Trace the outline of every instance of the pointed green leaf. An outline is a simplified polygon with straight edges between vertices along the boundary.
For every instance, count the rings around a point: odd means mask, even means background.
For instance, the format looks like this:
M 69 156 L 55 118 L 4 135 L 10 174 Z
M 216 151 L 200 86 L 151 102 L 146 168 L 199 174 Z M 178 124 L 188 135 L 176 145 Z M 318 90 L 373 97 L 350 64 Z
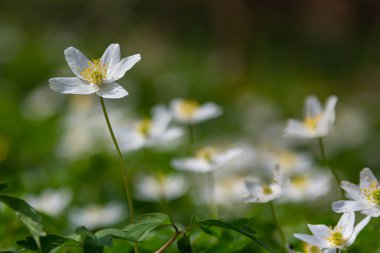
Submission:
M 142 241 L 146 239 L 151 231 L 161 225 L 171 224 L 170 218 L 166 214 L 158 213 L 149 213 L 151 214 L 146 214 L 139 217 L 139 219 L 136 223 L 128 225 L 124 228 L 122 229 L 126 234 L 125 240 L 126 239 L 132 241 Z
M 43 227 L 41 222 L 41 218 L 38 212 L 32 207 L 23 200 L 18 198 L 6 195 L 0 195 L 0 202 L 2 202 L 15 211 L 15 212 L 20 219 L 26 226 L 35 240 L 39 248 L 41 247 L 39 237 L 44 236 L 47 234 L 43 231 Z
M 229 222 L 225 222 L 218 220 L 208 220 L 198 221 L 198 225 L 201 227 L 217 227 L 232 230 L 237 232 L 251 239 L 265 249 L 270 252 L 274 252 L 271 248 L 254 235 L 255 231 L 250 227 L 250 225 L 254 219 L 253 218 L 249 219 L 243 218 L 244 219 L 240 219 Z
M 95 233 L 95 235 L 97 238 L 101 238 L 106 236 L 110 236 L 112 237 L 126 239 L 127 237 L 127 235 L 123 230 L 114 228 L 110 228 L 106 229 L 100 230 Z
M 42 237 L 40 237 L 41 248 L 43 253 L 47 253 L 63 244 L 68 240 L 64 238 L 56 235 L 50 234 L 47 235 Z M 38 251 L 38 247 L 36 243 L 33 238 L 34 237 L 28 236 L 26 239 L 18 241 L 16 243 L 21 246 L 27 249 Z

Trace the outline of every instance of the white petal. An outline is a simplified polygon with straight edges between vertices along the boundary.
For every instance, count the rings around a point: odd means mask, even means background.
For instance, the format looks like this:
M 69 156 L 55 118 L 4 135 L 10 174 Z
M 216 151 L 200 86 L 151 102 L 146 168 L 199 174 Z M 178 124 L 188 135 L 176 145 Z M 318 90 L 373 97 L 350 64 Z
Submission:
M 333 129 L 335 118 L 335 106 L 337 101 L 337 97 L 333 96 L 329 97 L 326 104 L 326 108 L 322 114 L 320 119 L 318 123 L 316 131 L 319 133 L 319 136 L 325 136 L 329 134 Z
M 354 230 L 349 239 L 347 243 L 347 246 L 351 245 L 355 240 L 357 236 L 360 232 L 369 222 L 371 218 L 372 217 L 368 216 L 365 218 L 355 226 Z
M 370 205 L 362 202 L 356 201 L 349 201 L 344 200 L 342 201 L 333 202 L 332 207 L 333 211 L 338 213 L 342 213 L 360 211 L 365 210 L 370 208 L 372 206 Z
M 286 127 L 284 131 L 284 137 L 298 138 L 303 139 L 309 139 L 314 138 L 316 137 L 315 133 L 311 132 L 310 130 L 306 128 L 303 122 L 296 120 L 291 120 L 293 119 L 289 120 Z
M 336 248 L 332 248 L 328 249 L 325 249 L 321 252 L 324 253 L 336 253 Z
M 98 95 L 104 98 L 109 98 L 114 99 L 121 98 L 128 95 L 128 92 L 121 86 L 117 83 L 114 82 L 110 83 L 105 83 L 101 84 L 101 85 L 98 91 L 97 90 L 97 95 Z
M 212 171 L 214 168 L 211 164 L 207 162 L 202 159 L 188 158 L 184 158 L 182 159 L 174 159 L 172 162 L 172 166 L 177 169 L 179 170 L 183 170 L 196 172 L 203 173 Z
M 346 191 L 348 199 L 349 198 L 355 200 L 362 201 L 366 201 L 366 198 L 360 190 L 359 186 L 358 186 L 347 181 L 342 181 L 341 183 L 341 187 Z
M 327 240 L 325 239 L 315 237 L 310 235 L 302 234 L 294 234 L 294 237 L 307 243 L 321 248 L 326 248 L 330 246 Z
M 107 78 L 103 80 L 106 82 L 112 82 L 117 80 L 123 77 L 127 71 L 133 67 L 141 58 L 140 54 L 135 54 L 137 55 L 130 56 L 126 58 L 124 58 L 118 63 L 110 67 L 107 73 Z
M 196 123 L 204 121 L 208 119 L 214 118 L 217 117 L 222 114 L 223 111 L 221 107 L 214 103 L 210 102 L 208 102 L 198 108 L 198 109 L 193 116 L 192 121 L 192 123 Z
M 174 140 L 182 136 L 184 133 L 183 129 L 182 129 L 178 127 L 172 127 L 168 129 L 163 133 L 162 134 L 159 139 L 160 142 L 169 142 Z
M 102 57 L 101 56 L 101 61 L 103 65 L 108 65 L 106 66 L 110 67 L 120 62 L 120 57 L 121 59 L 120 52 L 120 48 L 119 44 L 112 44 L 108 46 L 108 47 L 105 51 Z
M 81 72 L 83 72 L 84 68 L 90 67 L 87 65 L 90 61 L 86 56 L 77 49 L 73 47 L 68 47 L 64 52 L 65 57 L 68 64 L 73 73 L 77 76 L 82 79 Z
M 152 120 L 152 125 L 151 129 L 150 134 L 153 138 L 157 138 L 159 137 L 165 132 L 169 125 L 171 120 L 171 115 L 169 111 L 167 110 L 165 106 L 161 105 L 156 105 L 152 110 L 153 119 Z
M 94 93 L 98 90 L 98 86 L 97 86 L 93 84 L 89 84 L 85 82 L 81 79 L 76 77 L 66 78 L 61 77 L 57 78 L 53 78 L 49 80 L 49 84 L 50 88 L 56 92 L 64 94 L 90 94 Z
M 316 237 L 326 238 L 329 237 L 331 229 L 328 226 L 324 225 L 311 225 L 309 224 L 308 226 L 313 235 Z
M 379 217 L 380 215 L 380 209 L 379 205 L 376 205 L 366 210 L 363 210 L 361 213 L 368 216 L 375 217 Z
M 261 184 L 255 181 L 249 180 L 245 180 L 245 184 L 246 188 L 251 196 L 256 196 L 260 194 L 262 188 Z
M 342 234 L 344 238 L 348 238 L 352 233 L 354 229 L 355 217 L 355 213 L 353 212 L 347 212 L 342 215 L 336 227 L 342 229 Z
M 322 112 L 322 108 L 320 103 L 318 99 L 314 96 L 308 96 L 305 101 L 305 116 L 308 117 L 313 118 L 320 114 Z
M 360 173 L 360 188 L 367 188 L 371 187 L 373 183 L 378 184 L 378 182 L 376 178 L 372 172 L 369 168 L 364 168 Z

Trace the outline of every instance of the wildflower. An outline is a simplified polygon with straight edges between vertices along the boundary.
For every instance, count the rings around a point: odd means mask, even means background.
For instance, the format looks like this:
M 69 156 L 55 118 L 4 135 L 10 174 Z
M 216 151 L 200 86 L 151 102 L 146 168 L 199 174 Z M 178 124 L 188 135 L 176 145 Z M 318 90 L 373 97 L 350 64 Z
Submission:
M 153 108 L 152 113 L 152 118 L 145 118 L 135 123 L 133 127 L 124 132 L 120 132 L 119 136 L 121 149 L 125 151 L 130 151 L 139 149 L 145 147 L 149 147 L 156 146 L 167 147 L 175 141 L 179 139 L 184 133 L 182 129 L 178 127 L 170 127 L 170 125 L 172 118 L 171 114 L 164 107 L 159 105 Z
M 286 188 L 286 184 L 283 180 L 281 171 L 279 167 L 276 167 L 274 171 L 272 183 L 268 184 L 261 184 L 255 181 L 251 180 L 246 180 L 245 183 L 246 188 L 248 191 L 248 196 L 243 197 L 243 201 L 249 203 L 266 203 L 271 201 L 277 199 L 282 196 Z
M 83 208 L 74 208 L 69 214 L 69 219 L 71 223 L 75 226 L 84 226 L 89 229 L 93 229 L 110 225 L 114 224 L 121 221 L 125 216 L 125 212 L 124 205 L 116 202 L 112 202 L 104 206 L 101 206 L 92 204 L 87 206 Z
M 136 197 L 141 200 L 146 201 L 153 201 L 172 200 L 181 197 L 188 189 L 188 182 L 183 176 L 178 174 L 160 175 L 155 176 L 149 175 L 141 177 L 138 181 L 136 187 Z
M 331 174 L 325 171 L 309 170 L 302 173 L 292 175 L 289 179 L 289 183 L 283 197 L 283 201 L 293 201 L 295 202 L 309 200 L 309 201 L 325 195 L 328 193 L 331 187 Z
M 99 59 L 90 60 L 76 48 L 72 47 L 67 48 L 64 53 L 68 64 L 72 71 L 77 77 L 63 77 L 53 78 L 49 80 L 50 88 L 59 93 L 68 94 L 90 94 L 95 93 L 104 98 L 121 98 L 129 94 L 122 86 L 115 82 L 123 77 L 127 71 L 135 65 L 141 58 L 139 54 L 137 54 L 124 58 L 120 60 L 120 48 L 119 44 L 111 44 L 106 50 L 101 58 Z
M 39 195 L 27 195 L 25 198 L 27 202 L 37 210 L 49 215 L 55 217 L 59 216 L 62 212 L 68 205 L 71 201 L 72 195 L 70 191 L 66 189 L 55 190 L 53 189 L 46 189 Z
M 294 234 L 295 237 L 311 245 L 324 249 L 323 253 L 324 252 L 331 253 L 336 252 L 336 249 L 346 248 L 353 244 L 357 236 L 362 229 L 367 225 L 370 220 L 369 216 L 365 218 L 361 221 L 354 227 L 355 221 L 355 213 L 353 212 L 343 213 L 337 225 L 333 228 L 329 227 L 325 225 L 308 225 L 309 228 L 313 235 L 301 234 Z
M 186 100 L 178 98 L 173 100 L 170 104 L 170 109 L 173 115 L 174 119 L 180 123 L 191 124 L 195 124 L 204 121 L 208 119 L 214 118 L 222 114 L 222 110 L 220 106 L 219 106 L 214 103 L 210 102 L 200 105 L 197 101 L 193 100 Z
M 343 200 L 335 202 L 332 205 L 333 210 L 338 213 L 353 211 L 361 211 L 362 214 L 373 217 L 380 217 L 380 186 L 378 181 L 369 168 L 364 168 L 360 173 L 360 184 L 356 185 L 346 181 L 341 182 L 341 187 L 346 191 L 347 195 L 351 200 Z
M 290 119 L 284 132 L 284 137 L 291 137 L 303 139 L 307 139 L 323 137 L 329 134 L 333 130 L 333 126 L 335 119 L 335 106 L 337 101 L 337 97 L 331 95 L 327 100 L 325 108 L 323 109 L 318 99 L 314 96 L 308 96 L 305 101 L 305 116 L 304 121 L 301 121 Z
M 172 166 L 179 170 L 184 170 L 196 172 L 200 173 L 204 173 L 211 172 L 217 170 L 223 166 L 230 162 L 236 158 L 241 154 L 241 149 L 235 148 L 225 151 L 221 151 L 216 149 L 212 147 L 206 147 L 197 151 L 196 156 L 194 157 L 180 158 L 172 160 Z

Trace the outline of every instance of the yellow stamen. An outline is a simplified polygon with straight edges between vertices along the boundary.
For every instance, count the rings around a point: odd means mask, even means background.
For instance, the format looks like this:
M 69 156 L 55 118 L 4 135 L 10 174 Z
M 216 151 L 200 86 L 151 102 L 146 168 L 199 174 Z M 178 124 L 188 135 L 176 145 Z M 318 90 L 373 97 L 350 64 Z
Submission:
M 297 158 L 296 154 L 286 151 L 284 151 L 278 154 L 278 162 L 282 168 L 285 168 L 294 167 L 295 163 L 296 165 Z
M 298 175 L 291 178 L 291 183 L 295 186 L 301 188 L 306 187 L 309 183 L 309 178 L 305 176 L 301 175 Z
M 184 100 L 179 106 L 179 110 L 180 112 L 185 118 L 190 117 L 194 114 L 194 113 L 199 107 L 199 105 L 197 101 L 193 100 Z
M 150 130 L 152 126 L 152 122 L 149 118 L 145 118 L 138 124 L 137 129 L 137 131 L 141 134 L 146 137 L 149 135 Z
M 306 253 L 320 253 L 322 252 L 321 249 L 313 245 L 308 244 L 304 244 L 303 248 L 303 252 Z
M 263 193 L 267 195 L 274 193 L 273 192 L 271 188 L 267 184 L 263 184 L 262 186 L 263 190 Z
M 321 117 L 321 115 L 319 114 L 313 117 L 306 117 L 304 120 L 304 124 L 306 127 L 307 128 L 312 131 L 315 131 L 317 127 Z
M 210 162 L 212 161 L 214 156 L 216 153 L 216 149 L 211 147 L 206 147 L 201 149 L 196 153 L 196 157 L 202 159 L 204 159 Z
M 342 234 L 340 231 L 333 231 L 329 234 L 331 235 L 327 238 L 334 246 L 340 246 L 344 245 L 347 241 L 347 239 L 342 237 L 344 236 Z
M 108 69 L 108 65 L 103 65 L 100 59 L 94 59 L 96 60 L 89 61 L 88 64 L 88 68 L 84 68 L 84 70 L 80 73 L 83 78 L 92 84 L 94 84 L 98 85 L 102 84 L 103 79 L 105 79 L 107 74 Z
M 360 189 L 363 194 L 365 195 L 369 202 L 375 203 L 376 204 L 380 204 L 380 188 L 379 190 L 378 185 L 376 182 L 372 182 L 371 186 L 367 188 L 362 188 Z

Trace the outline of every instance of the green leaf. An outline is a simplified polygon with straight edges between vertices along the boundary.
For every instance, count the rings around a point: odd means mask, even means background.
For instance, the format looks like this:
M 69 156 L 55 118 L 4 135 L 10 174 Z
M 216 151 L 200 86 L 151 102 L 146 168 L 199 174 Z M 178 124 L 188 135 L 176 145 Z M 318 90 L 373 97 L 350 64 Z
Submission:
M 5 182 L 0 180 L 0 191 L 1 191 L 7 188 L 8 186 L 9 185 Z
M 102 253 L 104 250 L 104 246 L 108 246 L 111 247 L 112 245 L 112 236 L 108 234 L 104 233 L 103 234 L 101 233 L 97 236 L 84 227 L 80 227 L 76 229 L 76 234 L 80 236 L 79 240 L 82 241 L 83 248 L 83 252 L 86 253 Z M 75 237 L 71 237 L 72 240 Z
M 232 230 L 237 232 L 251 239 L 265 249 L 270 252 L 275 252 L 267 245 L 254 235 L 256 233 L 255 232 L 250 226 L 254 219 L 253 218 L 249 219 L 243 218 L 244 219 L 240 219 L 229 222 L 225 222 L 218 220 L 208 220 L 198 221 L 198 225 L 202 228 L 207 227 L 205 228 L 212 227 L 217 227 Z
M 17 215 L 20 219 L 26 226 L 30 232 L 35 241 L 39 248 L 41 248 L 39 237 L 47 234 L 44 232 L 39 213 L 32 207 L 23 200 L 18 198 L 6 195 L 0 195 L 0 202 L 2 202 L 15 211 Z
M 192 249 L 190 239 L 186 234 L 179 240 L 178 240 L 177 244 L 177 248 L 180 252 L 181 253 L 192 253 Z
M 151 214 L 146 214 L 139 217 L 139 219 L 136 223 L 132 224 L 126 226 L 123 230 L 126 234 L 125 240 L 126 239 L 132 241 L 142 241 L 146 239 L 151 231 L 161 225 L 171 224 L 170 218 L 166 214 L 158 213 L 149 213 Z
M 40 240 L 42 252 L 47 253 L 63 244 L 68 240 L 64 238 L 56 235 L 50 234 L 47 235 L 42 237 L 40 237 Z M 38 247 L 33 237 L 29 236 L 26 239 L 18 241 L 16 243 L 21 246 L 27 249 L 38 251 Z
M 95 233 L 95 235 L 97 238 L 101 238 L 104 237 L 109 236 L 117 238 L 121 238 L 126 239 L 127 237 L 127 235 L 123 230 L 114 228 L 110 228 L 106 229 L 100 230 Z

